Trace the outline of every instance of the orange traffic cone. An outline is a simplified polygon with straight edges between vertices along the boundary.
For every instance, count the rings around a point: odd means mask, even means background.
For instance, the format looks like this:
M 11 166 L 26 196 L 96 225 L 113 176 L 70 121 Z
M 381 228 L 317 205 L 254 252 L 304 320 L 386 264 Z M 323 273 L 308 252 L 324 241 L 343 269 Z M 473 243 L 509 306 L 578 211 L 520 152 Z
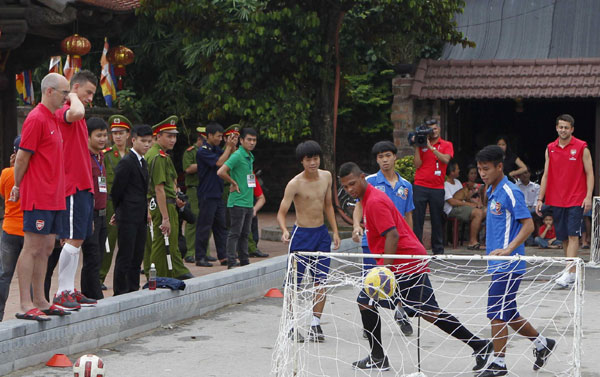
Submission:
M 46 364 L 47 366 L 54 367 L 71 367 L 73 364 L 65 354 L 56 354 L 50 358 Z
M 265 295 L 264 297 L 281 298 L 283 298 L 284 297 L 282 293 L 279 289 L 275 288 L 271 288 Z

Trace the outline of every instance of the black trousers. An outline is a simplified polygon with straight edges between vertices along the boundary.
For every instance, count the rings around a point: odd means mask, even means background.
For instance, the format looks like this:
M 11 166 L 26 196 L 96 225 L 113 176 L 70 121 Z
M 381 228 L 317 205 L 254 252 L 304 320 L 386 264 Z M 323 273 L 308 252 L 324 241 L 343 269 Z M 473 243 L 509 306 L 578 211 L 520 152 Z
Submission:
M 81 291 L 86 297 L 98 300 L 105 298 L 101 289 L 100 273 L 107 236 L 107 221 L 105 215 L 99 216 L 95 210 L 93 220 L 94 226 L 94 230 L 92 234 L 85 239 L 81 247 L 83 259 L 81 273 Z
M 147 222 L 134 223 L 124 222 L 118 222 L 118 251 L 116 256 L 113 280 L 113 288 L 115 296 L 139 290 L 140 286 L 140 266 L 143 261 L 146 238 Z
M 211 229 L 214 238 L 218 259 L 222 260 L 227 258 L 226 250 L 227 234 L 226 221 L 225 217 L 226 211 L 225 205 L 222 198 L 198 198 L 198 214 L 196 226 L 195 260 L 198 261 L 206 257 L 207 253 L 207 248 Z
M 430 217 L 431 221 L 431 241 L 433 254 L 444 254 L 443 235 L 443 210 L 445 193 L 444 189 L 435 189 L 414 185 L 413 188 L 413 197 L 415 208 L 413 216 L 413 224 L 414 232 L 418 239 L 422 242 L 423 230 L 427 205 L 429 204 Z

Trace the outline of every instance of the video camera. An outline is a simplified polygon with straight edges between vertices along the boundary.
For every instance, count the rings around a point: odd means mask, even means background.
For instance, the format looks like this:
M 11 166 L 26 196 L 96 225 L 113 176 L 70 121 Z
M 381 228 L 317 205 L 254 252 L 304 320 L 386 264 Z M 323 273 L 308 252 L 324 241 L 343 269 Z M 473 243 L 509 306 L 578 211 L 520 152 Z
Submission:
M 408 133 L 408 139 L 409 145 L 416 145 L 420 147 L 427 147 L 427 139 L 429 135 L 434 131 L 430 126 L 436 124 L 437 124 L 437 120 L 433 120 L 428 120 L 416 127 L 415 132 Z

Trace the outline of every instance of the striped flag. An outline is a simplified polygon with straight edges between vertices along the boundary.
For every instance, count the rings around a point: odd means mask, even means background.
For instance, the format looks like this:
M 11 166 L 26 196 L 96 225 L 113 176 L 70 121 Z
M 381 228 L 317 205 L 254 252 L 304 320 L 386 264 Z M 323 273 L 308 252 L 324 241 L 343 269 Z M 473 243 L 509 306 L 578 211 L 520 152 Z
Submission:
M 63 73 L 62 60 L 61 56 L 52 56 L 50 59 L 49 69 L 49 73 L 53 73 L 52 72 L 61 74 L 62 75 Z
M 25 104 L 34 105 L 35 103 L 33 85 L 31 77 L 31 72 L 32 71 L 28 70 L 16 75 L 16 88 L 19 95 Z
M 101 67 L 101 71 L 100 84 L 102 91 L 107 107 L 112 107 L 113 101 L 117 100 L 117 95 L 113 79 L 114 75 L 112 67 L 109 63 L 106 56 L 109 49 L 109 45 L 106 38 L 105 39 L 103 51 L 100 62 Z
M 63 69 L 65 78 L 70 82 L 70 81 L 72 77 L 76 71 L 76 67 L 73 66 L 73 63 L 70 55 L 67 55 Z

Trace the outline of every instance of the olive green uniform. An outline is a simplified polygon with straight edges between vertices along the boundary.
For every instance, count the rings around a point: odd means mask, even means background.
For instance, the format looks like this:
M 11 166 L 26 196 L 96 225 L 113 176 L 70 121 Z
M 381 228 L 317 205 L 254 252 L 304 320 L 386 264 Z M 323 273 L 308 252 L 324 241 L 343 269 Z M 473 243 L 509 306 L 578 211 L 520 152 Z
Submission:
M 163 277 L 179 277 L 191 272 L 184 266 L 182 257 L 178 249 L 178 242 L 179 228 L 178 213 L 175 202 L 176 197 L 174 185 L 177 177 L 177 173 L 172 160 L 166 152 L 162 149 L 157 142 L 150 149 L 145 156 L 149 167 L 150 177 L 149 187 L 150 211 L 152 222 L 154 237 L 150 254 L 150 263 L 154 263 L 157 271 L 157 275 Z M 164 189 L 166 197 L 169 220 L 171 228 L 169 239 L 169 249 L 171 257 L 173 271 L 168 271 L 166 247 L 165 241 L 160 228 L 162 221 L 162 216 L 155 195 L 155 185 L 164 184 Z
M 108 253 L 106 250 L 104 245 L 100 245 L 104 251 L 100 273 L 100 280 L 103 284 L 110 269 L 117 239 L 117 226 L 109 223 L 111 218 L 114 213 L 113 202 L 109 199 L 106 204 L 107 236 L 109 247 Z M 121 159 L 122 158 L 115 145 L 104 150 L 104 161 L 106 170 L 107 188 L 107 192 L 110 194 L 114 180 L 114 170 Z M 124 156 L 129 152 L 129 148 L 126 148 Z
M 197 218 L 198 214 L 198 208 L 197 187 L 199 182 L 198 173 L 188 174 L 186 172 L 185 179 L 185 184 L 187 188 L 186 194 L 194 217 Z M 186 257 L 195 257 L 195 248 L 196 226 L 195 224 L 186 223 L 185 228 L 185 235 L 187 250 Z M 182 159 L 182 164 L 184 172 L 190 165 L 196 164 L 196 154 L 198 149 L 198 145 L 191 145 L 184 153 Z

